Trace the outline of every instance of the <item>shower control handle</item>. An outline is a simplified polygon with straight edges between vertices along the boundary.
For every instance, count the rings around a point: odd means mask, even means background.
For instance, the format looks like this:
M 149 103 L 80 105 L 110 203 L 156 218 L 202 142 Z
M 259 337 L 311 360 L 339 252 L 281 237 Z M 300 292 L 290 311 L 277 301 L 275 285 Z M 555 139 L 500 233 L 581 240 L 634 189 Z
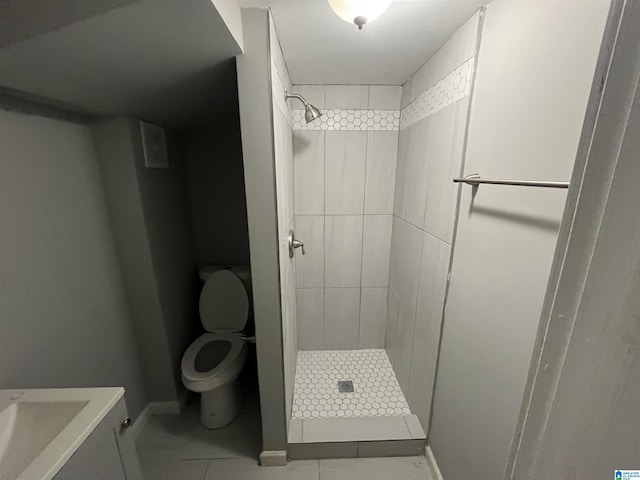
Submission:
M 304 242 L 301 241 L 295 238 L 295 234 L 293 230 L 290 230 L 288 235 L 289 255 L 290 258 L 293 258 L 295 253 L 295 249 L 301 248 L 303 256 L 304 254 L 305 256 Z
M 303 255 L 305 255 L 305 251 L 304 244 L 303 242 L 296 239 L 294 239 L 293 244 L 294 249 L 297 248 L 301 248 L 302 254 Z

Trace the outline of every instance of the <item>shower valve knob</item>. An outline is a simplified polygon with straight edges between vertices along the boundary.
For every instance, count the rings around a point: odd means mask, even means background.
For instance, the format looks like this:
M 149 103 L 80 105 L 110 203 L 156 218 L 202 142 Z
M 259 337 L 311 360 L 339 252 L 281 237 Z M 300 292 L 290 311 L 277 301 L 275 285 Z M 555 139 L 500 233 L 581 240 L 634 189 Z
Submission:
M 293 242 L 293 247 L 296 248 L 301 248 L 302 255 L 305 255 L 305 251 L 304 244 L 303 242 L 296 239 L 294 239 Z
M 295 234 L 293 230 L 290 230 L 287 238 L 288 242 L 289 250 L 289 258 L 293 258 L 295 253 L 295 249 L 301 248 L 303 256 L 304 254 L 305 256 L 304 242 L 301 241 L 295 238 Z

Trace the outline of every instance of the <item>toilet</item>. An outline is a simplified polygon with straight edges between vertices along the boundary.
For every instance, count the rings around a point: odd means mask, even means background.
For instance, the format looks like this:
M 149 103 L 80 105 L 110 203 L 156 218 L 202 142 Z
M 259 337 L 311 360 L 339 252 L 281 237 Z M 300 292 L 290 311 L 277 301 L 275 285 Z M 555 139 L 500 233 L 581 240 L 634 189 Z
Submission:
M 246 360 L 248 347 L 242 336 L 250 311 L 249 298 L 245 287 L 237 274 L 230 269 L 219 269 L 214 266 L 201 268 L 200 275 L 205 282 L 200 295 L 199 306 L 200 319 L 204 328 L 207 332 L 195 340 L 183 355 L 181 366 L 183 384 L 188 390 L 201 393 L 201 422 L 206 428 L 213 429 L 223 427 L 232 421 L 237 415 L 242 402 L 242 394 L 238 379 Z

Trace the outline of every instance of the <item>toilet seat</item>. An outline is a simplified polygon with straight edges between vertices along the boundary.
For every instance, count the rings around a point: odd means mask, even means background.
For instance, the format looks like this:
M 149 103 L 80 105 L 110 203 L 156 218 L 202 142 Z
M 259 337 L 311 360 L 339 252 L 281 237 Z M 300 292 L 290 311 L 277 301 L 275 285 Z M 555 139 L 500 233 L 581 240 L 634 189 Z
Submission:
M 181 364 L 182 378 L 185 387 L 194 392 L 203 392 L 211 390 L 236 378 L 242 370 L 247 354 L 247 346 L 240 333 L 216 332 L 218 333 L 206 333 L 197 338 L 188 348 L 183 356 Z M 203 372 L 196 371 L 195 365 L 197 356 L 204 346 L 213 341 L 225 341 L 231 344 L 230 350 L 219 364 L 210 370 Z

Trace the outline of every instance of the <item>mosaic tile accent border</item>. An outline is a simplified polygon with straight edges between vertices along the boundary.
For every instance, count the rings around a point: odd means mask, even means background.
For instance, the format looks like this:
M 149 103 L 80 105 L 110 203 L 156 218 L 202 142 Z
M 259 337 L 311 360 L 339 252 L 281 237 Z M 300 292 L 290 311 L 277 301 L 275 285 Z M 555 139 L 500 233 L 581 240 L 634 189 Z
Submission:
M 475 56 L 470 58 L 441 80 L 438 83 L 421 94 L 401 111 L 400 122 L 400 129 L 403 129 L 422 119 L 427 117 L 465 97 L 470 95 L 473 78 Z
M 365 109 L 321 109 L 323 116 L 308 125 L 305 121 L 304 116 L 304 110 L 292 110 L 292 124 L 294 131 L 390 131 L 403 129 L 422 119 L 427 117 L 469 95 L 471 91 L 475 61 L 475 56 L 470 58 L 429 89 L 422 93 L 401 111 L 391 110 Z M 284 99 L 277 99 L 279 104 L 284 103 Z
M 308 124 L 304 120 L 304 110 L 293 110 L 293 129 L 307 131 L 336 131 L 340 130 L 353 131 L 389 131 L 398 130 L 400 125 L 400 111 L 393 110 L 365 109 L 321 109 L 323 115 L 318 119 Z
M 292 419 L 314 418 L 359 417 L 408 415 L 412 414 L 400 387 L 386 353 L 385 349 L 363 349 L 353 350 L 298 351 L 292 411 Z M 338 381 L 352 381 L 354 391 L 350 393 L 340 393 Z

